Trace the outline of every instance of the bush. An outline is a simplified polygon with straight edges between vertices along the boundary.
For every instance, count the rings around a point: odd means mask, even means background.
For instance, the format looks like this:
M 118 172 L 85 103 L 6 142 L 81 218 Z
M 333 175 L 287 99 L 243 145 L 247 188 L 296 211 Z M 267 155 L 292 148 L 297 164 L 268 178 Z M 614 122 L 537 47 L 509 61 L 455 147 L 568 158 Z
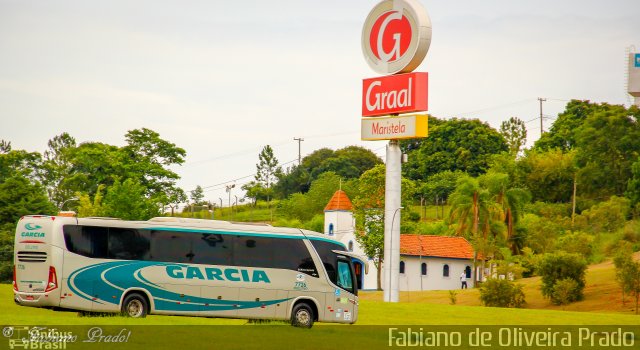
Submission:
M 548 203 L 537 201 L 537 202 L 525 205 L 525 212 L 531 213 L 547 218 L 570 217 L 572 212 L 572 207 L 570 203 Z
M 421 218 L 421 217 L 419 213 L 414 211 L 410 211 L 407 218 L 410 221 L 415 222 L 419 222 Z
M 324 232 L 324 216 L 319 214 L 314 216 L 311 220 L 306 222 L 303 224 L 303 228 L 309 230 L 322 233 Z
M 612 232 L 621 228 L 625 225 L 626 219 L 630 212 L 630 201 L 627 199 L 622 197 L 612 196 L 608 201 L 600 203 L 583 212 L 581 215 L 586 218 L 590 229 L 593 232 Z
M 525 296 L 523 290 L 523 285 L 515 283 L 506 279 L 499 279 L 491 278 L 484 282 L 480 288 L 480 298 L 483 305 L 493 307 L 514 307 L 519 308 L 524 306 L 525 302 Z
M 560 227 L 552 221 L 538 216 L 534 214 L 525 214 L 518 224 L 518 227 L 523 228 L 526 232 L 524 246 L 529 247 L 536 253 L 544 253 L 552 250 L 555 243 L 556 236 L 562 231 Z
M 575 300 L 583 300 L 583 292 L 585 285 L 585 275 L 587 266 L 587 262 L 580 255 L 573 253 L 559 252 L 552 254 L 545 254 L 539 264 L 537 271 L 542 278 L 542 295 L 548 298 L 552 298 L 554 287 L 560 280 L 569 278 L 574 280 L 577 284 L 575 291 Z
M 623 239 L 629 242 L 634 243 L 640 242 L 640 221 L 636 220 L 634 220 L 626 223 L 623 230 Z
M 566 278 L 556 282 L 556 283 L 553 287 L 551 298 L 552 303 L 556 305 L 565 305 L 575 301 L 580 292 L 578 289 L 579 287 L 578 283 L 574 280 L 570 278 Z
M 593 249 L 594 237 L 590 235 L 583 232 L 576 232 L 574 233 L 570 233 L 560 237 L 556 243 L 556 248 L 564 251 L 570 253 L 576 253 L 583 256 L 588 259 L 593 255 Z

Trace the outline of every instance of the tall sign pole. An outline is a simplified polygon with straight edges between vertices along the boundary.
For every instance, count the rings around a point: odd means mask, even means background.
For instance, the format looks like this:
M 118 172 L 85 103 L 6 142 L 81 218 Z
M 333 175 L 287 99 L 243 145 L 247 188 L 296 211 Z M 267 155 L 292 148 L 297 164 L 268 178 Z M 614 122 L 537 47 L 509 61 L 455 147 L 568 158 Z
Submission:
M 403 114 L 428 110 L 428 74 L 424 72 L 411 72 L 420 65 L 428 50 L 431 40 L 431 23 L 427 12 L 417 0 L 383 0 L 372 9 L 365 22 L 362 35 L 362 49 L 368 65 L 376 72 L 384 76 L 363 79 L 363 91 L 361 133 L 361 140 L 390 140 L 386 152 L 385 206 L 384 211 L 384 245 L 383 278 L 384 302 L 399 302 L 400 233 L 401 208 L 401 166 L 402 154 L 398 140 L 403 139 L 426 137 L 428 132 L 427 115 L 409 115 Z

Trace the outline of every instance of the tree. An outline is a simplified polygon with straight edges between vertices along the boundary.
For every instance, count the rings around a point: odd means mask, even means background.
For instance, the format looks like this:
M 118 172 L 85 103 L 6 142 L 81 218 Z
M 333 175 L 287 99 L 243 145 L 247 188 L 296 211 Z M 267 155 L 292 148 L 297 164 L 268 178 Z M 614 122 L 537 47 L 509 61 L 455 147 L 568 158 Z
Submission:
M 501 208 L 501 217 L 507 229 L 507 233 L 506 238 L 511 242 L 511 249 L 514 254 L 518 254 L 522 246 L 519 246 L 517 241 L 513 239 L 515 235 L 515 228 L 519 220 L 524 213 L 524 205 L 529 202 L 531 198 L 530 194 L 526 190 L 518 188 L 510 188 L 510 180 L 508 174 L 506 174 L 491 171 L 479 177 L 479 181 L 483 187 L 487 188 L 491 196 Z
M 583 197 L 595 199 L 615 195 L 622 195 L 627 188 L 628 181 L 631 176 L 631 166 L 640 154 L 640 145 L 637 141 L 640 137 L 640 108 L 633 106 L 628 109 L 620 105 L 601 104 L 572 100 L 554 123 L 550 131 L 544 134 L 533 147 L 538 151 L 546 151 L 558 149 L 564 152 L 575 149 L 575 164 L 580 168 L 578 182 L 581 187 Z
M 119 218 L 125 220 L 147 220 L 159 214 L 159 208 L 157 203 L 152 199 L 147 198 L 146 194 L 147 188 L 134 180 L 130 178 L 122 182 L 118 179 L 111 187 L 109 187 L 103 201 L 102 215 Z
M 76 148 L 69 150 L 71 159 L 72 167 L 69 175 L 64 181 L 64 186 L 74 192 L 85 193 L 91 196 L 95 195 L 100 185 L 110 186 L 114 183 L 116 178 L 126 178 L 125 164 L 128 160 L 122 156 L 119 148 L 115 146 L 102 143 L 92 142 L 88 142 L 78 145 Z M 140 176 L 144 176 L 144 174 L 136 174 L 136 177 Z
M 631 170 L 631 177 L 628 181 L 627 187 L 627 191 L 625 192 L 625 196 L 630 200 L 632 208 L 637 208 L 640 201 L 640 158 L 639 156 L 633 164 Z
M 0 181 L 17 175 L 24 177 L 33 182 L 37 181 L 40 176 L 38 169 L 40 169 L 42 160 L 40 154 L 36 152 L 27 152 L 23 150 L 12 150 L 10 143 L 0 139 Z
M 384 260 L 384 228 L 383 211 L 379 209 L 368 209 L 361 213 L 357 222 L 363 222 L 362 226 L 362 230 L 357 232 L 355 236 L 357 242 L 362 247 L 364 252 L 367 256 L 372 258 L 373 263 L 377 270 L 377 290 L 382 290 L 381 283 L 382 264 Z
M 44 188 L 38 183 L 32 183 L 25 177 L 18 174 L 14 176 L 0 181 L 0 223 L 8 223 L 15 224 L 22 216 L 32 214 L 40 214 L 51 215 L 57 212 L 56 207 L 51 203 L 47 199 Z
M 504 231 L 504 226 L 501 221 L 501 208 L 492 198 L 491 193 L 486 189 L 481 187 L 478 180 L 465 175 L 459 179 L 455 191 L 449 196 L 449 202 L 451 206 L 449 222 L 457 224 L 456 234 L 469 238 L 474 248 L 474 267 L 476 264 L 479 251 L 482 255 L 482 264 L 484 267 L 484 260 L 495 252 L 497 248 L 496 242 L 496 238 L 501 238 Z
M 204 192 L 201 186 L 197 185 L 195 189 L 191 191 L 190 192 L 191 201 L 196 205 L 200 205 L 202 202 L 204 198 Z
M 158 133 L 146 128 L 129 130 L 125 136 L 127 144 L 119 150 L 122 156 L 120 159 L 124 165 L 125 172 L 124 177 L 133 179 L 145 189 L 145 194 L 150 198 L 155 197 L 174 188 L 179 176 L 168 168 L 171 166 L 183 164 L 186 154 L 185 150 L 168 141 L 162 139 Z
M 421 205 L 423 199 L 433 201 L 437 204 L 440 203 L 444 206 L 444 204 L 448 199 L 449 196 L 455 189 L 458 178 L 459 178 L 465 174 L 459 171 L 453 172 L 448 170 L 433 175 L 427 178 L 419 188 L 417 192 L 421 200 Z M 444 214 L 444 207 L 443 209 L 443 216 Z
M 512 117 L 508 120 L 502 122 L 500 128 L 500 132 L 506 141 L 509 148 L 510 154 L 515 158 L 519 153 L 522 147 L 526 143 L 527 133 L 525 123 L 520 119 L 516 117 Z
M 381 160 L 371 151 L 362 147 L 356 146 L 349 146 L 335 151 L 325 148 L 317 150 L 302 159 L 302 163 L 279 177 L 278 182 L 273 191 L 280 197 L 285 198 L 293 193 L 305 193 L 309 190 L 311 183 L 317 179 L 322 173 L 329 172 L 333 172 L 345 180 L 359 178 L 365 171 L 370 169 L 377 164 L 381 164 Z
M 380 164 L 364 172 L 358 180 L 358 189 L 353 201 L 357 228 L 356 240 L 362 246 L 365 253 L 374 260 L 374 264 L 378 270 L 377 282 L 379 291 L 381 288 L 381 268 L 384 258 L 384 223 L 385 217 L 384 213 L 385 203 L 385 178 L 386 170 L 385 165 Z M 401 202 L 403 207 L 409 207 L 415 191 L 415 184 L 408 179 L 402 178 L 401 182 L 402 194 Z
M 16 223 L 22 216 L 32 214 L 39 214 L 52 215 L 56 213 L 56 207 L 48 201 L 44 189 L 39 183 L 30 181 L 28 178 L 19 173 L 14 173 L 13 176 L 4 179 L 0 179 L 0 282 L 10 281 L 12 273 L 13 247 Z
M 73 169 L 72 156 L 72 152 L 76 147 L 76 143 L 75 139 L 65 132 L 55 137 L 48 141 L 48 150 L 44 151 L 43 173 L 42 178 L 50 200 L 57 206 L 61 206 L 64 202 L 73 196 L 73 190 L 67 186 L 66 182 L 70 177 Z
M 259 154 L 259 161 L 256 165 L 256 170 L 255 181 L 261 184 L 265 191 L 267 201 L 270 201 L 272 194 L 272 187 L 277 178 L 277 175 L 281 173 L 281 169 L 278 165 L 278 161 L 273 154 L 273 150 L 270 145 L 266 145 Z
M 578 170 L 576 166 L 575 158 L 577 151 L 568 151 L 566 153 L 559 149 L 551 149 L 553 150 L 543 151 L 534 150 L 527 152 L 525 156 L 519 161 L 518 166 L 523 177 L 522 181 L 531 194 L 534 201 L 552 202 L 555 203 L 561 202 L 566 203 L 572 201 L 574 182 L 576 178 Z
M 241 186 L 243 187 L 240 188 L 245 191 L 245 196 L 253 200 L 254 207 L 257 203 L 258 198 L 261 198 L 262 194 L 265 193 L 264 188 L 262 184 L 255 181 L 251 181 Z
M 631 291 L 629 287 L 633 284 L 631 281 L 632 277 L 626 269 L 626 265 L 633 262 L 633 248 L 630 242 L 624 241 L 620 241 L 615 248 L 616 253 L 613 258 L 613 262 L 615 267 L 616 275 L 616 279 L 621 287 L 622 293 L 622 300 L 623 306 L 625 303 L 625 295 Z
M 402 151 L 408 154 L 408 162 L 403 167 L 403 175 L 412 180 L 423 180 L 434 174 L 448 170 L 453 171 L 457 170 L 468 173 L 472 176 L 477 176 L 487 171 L 492 155 L 507 151 L 508 147 L 502 135 L 488 125 L 476 119 L 470 120 L 456 118 L 436 123 L 431 122 L 437 118 L 430 118 L 430 134 L 428 138 L 401 142 Z
M 583 125 L 577 130 L 575 136 L 579 151 L 576 155 L 576 162 L 582 169 L 580 180 L 583 190 L 583 194 L 592 198 L 615 195 L 622 196 L 627 188 L 628 181 L 632 176 L 632 164 L 640 155 L 640 108 L 634 106 L 628 109 L 623 106 L 614 106 L 603 104 L 586 118 Z
M 85 217 L 106 216 L 104 213 L 103 200 L 104 196 L 103 193 L 105 186 L 103 185 L 99 185 L 95 195 L 94 194 L 93 201 L 88 193 L 76 193 L 78 200 L 78 204 L 77 213 L 78 217 Z
M 538 151 L 548 151 L 554 149 L 558 149 L 564 152 L 574 149 L 577 145 L 576 136 L 576 132 L 582 125 L 588 116 L 598 109 L 600 105 L 593 104 L 588 101 L 571 100 L 567 105 L 564 112 L 560 113 L 548 132 L 543 133 L 539 140 L 534 143 L 534 149 Z

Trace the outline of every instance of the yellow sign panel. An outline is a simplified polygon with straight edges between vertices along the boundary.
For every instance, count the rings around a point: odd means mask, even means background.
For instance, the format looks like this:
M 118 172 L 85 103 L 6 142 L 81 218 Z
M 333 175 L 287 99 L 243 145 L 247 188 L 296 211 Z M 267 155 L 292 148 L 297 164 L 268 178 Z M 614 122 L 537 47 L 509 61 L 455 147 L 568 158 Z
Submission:
M 361 125 L 361 140 L 385 140 L 400 139 L 423 138 L 428 136 L 428 115 L 413 115 L 366 118 L 362 118 Z

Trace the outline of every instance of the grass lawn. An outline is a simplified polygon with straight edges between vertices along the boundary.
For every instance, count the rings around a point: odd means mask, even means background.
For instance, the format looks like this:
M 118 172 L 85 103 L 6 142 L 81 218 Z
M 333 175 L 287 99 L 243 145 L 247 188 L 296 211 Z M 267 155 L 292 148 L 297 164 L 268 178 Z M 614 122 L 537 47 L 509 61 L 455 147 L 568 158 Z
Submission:
M 488 308 L 480 306 L 469 305 L 472 299 L 477 299 L 477 290 L 469 290 L 459 294 L 457 305 L 448 305 L 441 301 L 446 292 L 403 293 L 401 303 L 385 303 L 380 300 L 380 292 L 361 292 L 360 314 L 357 325 L 406 325 L 410 324 L 433 325 L 548 325 L 607 324 L 614 325 L 627 324 L 640 325 L 640 316 L 617 313 L 594 313 L 554 310 Z M 158 325 L 241 325 L 246 324 L 247 320 L 196 317 L 151 315 L 144 319 L 133 319 L 119 316 L 105 317 L 79 317 L 76 312 L 64 311 L 54 311 L 46 309 L 18 306 L 12 302 L 13 295 L 11 285 L 4 284 L 0 286 L 0 324 L 25 325 Z

